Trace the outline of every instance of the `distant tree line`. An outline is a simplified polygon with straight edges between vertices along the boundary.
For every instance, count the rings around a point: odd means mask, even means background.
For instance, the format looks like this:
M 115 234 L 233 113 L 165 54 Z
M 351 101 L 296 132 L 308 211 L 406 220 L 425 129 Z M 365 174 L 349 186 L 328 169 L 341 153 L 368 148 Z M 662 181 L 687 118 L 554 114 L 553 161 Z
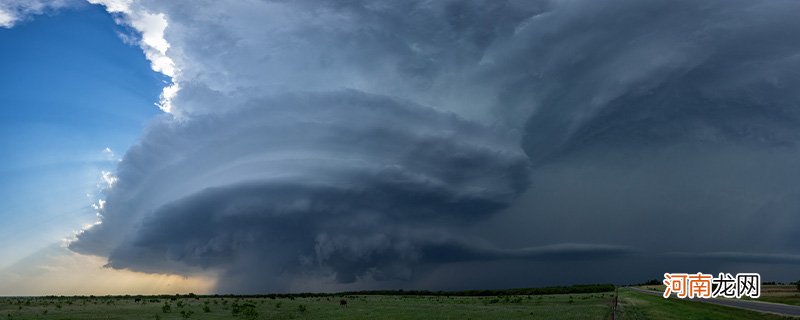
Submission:
M 339 295 L 410 295 L 433 296 L 497 296 L 520 295 L 540 295 L 563 294 L 592 293 L 596 293 L 614 291 L 616 287 L 612 284 L 590 284 L 588 285 L 582 285 L 560 286 L 532 288 L 519 288 L 488 290 L 441 291 L 415 290 L 384 290 L 356 291 L 339 293 Z
M 657 279 L 652 279 L 642 283 L 635 284 L 632 286 L 658 285 L 664 284 L 662 282 Z M 762 282 L 762 285 L 786 285 L 786 283 L 782 282 L 771 281 L 767 282 Z M 798 292 L 800 292 L 800 280 L 799 280 L 795 282 L 790 282 L 789 285 L 795 285 Z
M 53 299 L 78 298 L 101 299 L 117 299 L 121 298 L 144 299 L 181 299 L 186 298 L 190 299 L 211 298 L 269 298 L 273 299 L 282 298 L 331 297 L 336 296 L 373 295 L 401 295 L 424 296 L 495 296 L 528 295 L 572 294 L 585 293 L 597 293 L 615 291 L 615 284 L 586 284 L 584 285 L 556 286 L 532 288 L 519 288 L 483 290 L 441 291 L 419 290 L 382 290 L 350 291 L 331 293 L 315 293 L 311 292 L 299 293 L 248 294 L 242 295 L 229 294 L 199 295 L 192 293 L 184 295 L 135 295 L 113 296 L 47 296 L 41 298 Z

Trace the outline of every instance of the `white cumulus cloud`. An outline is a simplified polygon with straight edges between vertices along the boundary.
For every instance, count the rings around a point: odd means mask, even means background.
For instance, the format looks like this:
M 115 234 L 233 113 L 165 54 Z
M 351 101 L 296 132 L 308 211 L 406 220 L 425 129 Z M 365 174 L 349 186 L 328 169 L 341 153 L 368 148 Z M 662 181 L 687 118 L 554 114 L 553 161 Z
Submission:
M 10 28 L 14 26 L 17 22 L 25 19 L 32 15 L 40 14 L 50 10 L 61 8 L 77 2 L 79 0 L 4 0 L 0 2 L 0 27 Z

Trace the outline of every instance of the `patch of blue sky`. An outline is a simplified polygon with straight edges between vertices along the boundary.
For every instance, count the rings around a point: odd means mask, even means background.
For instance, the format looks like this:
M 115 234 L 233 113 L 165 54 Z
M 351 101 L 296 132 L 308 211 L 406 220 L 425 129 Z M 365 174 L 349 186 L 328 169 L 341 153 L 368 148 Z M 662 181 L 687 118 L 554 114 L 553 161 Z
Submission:
M 161 89 L 169 79 L 153 71 L 141 50 L 122 41 L 120 34 L 129 32 L 116 24 L 102 7 L 86 4 L 54 14 L 35 16 L 9 29 L 0 28 L 0 258 L 0 267 L 11 264 L 25 255 L 69 236 L 71 232 L 96 219 L 91 203 L 96 200 L 101 170 L 113 170 L 117 159 L 137 138 L 148 121 L 161 113 L 155 105 Z M 113 157 L 102 151 L 107 147 L 116 152 Z

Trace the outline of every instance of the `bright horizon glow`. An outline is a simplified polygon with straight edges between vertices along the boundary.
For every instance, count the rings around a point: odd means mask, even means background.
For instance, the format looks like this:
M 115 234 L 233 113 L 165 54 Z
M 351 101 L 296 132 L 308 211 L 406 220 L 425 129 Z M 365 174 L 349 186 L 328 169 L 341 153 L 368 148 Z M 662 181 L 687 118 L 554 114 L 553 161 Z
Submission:
M 149 274 L 124 270 L 117 270 L 105 267 L 105 258 L 77 254 L 59 246 L 52 246 L 36 253 L 27 259 L 34 259 L 0 271 L 0 296 L 83 295 L 137 295 L 182 294 L 190 293 L 203 294 L 211 293 L 215 283 L 214 274 L 185 277 L 179 275 L 157 274 Z

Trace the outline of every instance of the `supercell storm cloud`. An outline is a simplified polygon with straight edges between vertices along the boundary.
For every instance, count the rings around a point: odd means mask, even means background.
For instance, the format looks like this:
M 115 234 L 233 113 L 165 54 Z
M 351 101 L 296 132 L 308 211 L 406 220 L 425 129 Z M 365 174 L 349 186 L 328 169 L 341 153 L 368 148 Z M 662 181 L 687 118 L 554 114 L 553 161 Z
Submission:
M 795 263 L 800 172 L 797 165 L 800 130 L 800 39 L 797 1 L 224 1 L 96 0 L 142 37 L 139 42 L 155 68 L 174 80 L 162 96 L 161 108 L 171 112 L 152 122 L 137 144 L 128 150 L 115 172 L 116 182 L 108 186 L 99 224 L 80 233 L 69 247 L 77 252 L 107 257 L 109 267 L 152 273 L 189 274 L 208 271 L 219 272 L 218 290 L 240 292 L 326 288 L 372 283 L 450 285 L 424 278 L 441 267 L 451 269 L 451 278 L 492 284 L 491 273 L 510 272 L 533 283 L 557 283 L 586 269 L 565 266 L 617 258 L 641 270 L 657 270 L 667 257 L 679 267 L 757 266 L 779 255 L 789 265 Z M 553 277 L 543 280 L 519 271 L 532 266 Z M 709 257 L 700 264 L 678 264 L 686 257 Z M 585 274 L 590 281 L 630 280 Z M 495 271 L 475 273 L 476 264 Z M 312 279 L 331 286 L 308 286 Z M 723 220 L 726 230 L 714 232 Z
M 527 160 L 511 138 L 488 128 L 420 106 L 353 91 L 254 101 L 253 106 L 222 115 L 208 116 L 178 123 L 167 120 L 152 125 L 141 144 L 130 150 L 119 166 L 119 182 L 109 189 L 103 212 L 103 223 L 82 234 L 72 248 L 82 252 L 108 255 L 110 266 L 149 272 L 185 272 L 187 268 L 254 269 L 242 283 L 252 283 L 260 278 L 288 279 L 301 268 L 329 270 L 339 282 L 352 282 L 367 274 L 377 278 L 410 277 L 409 264 L 421 259 L 422 250 L 440 243 L 459 240 L 460 235 L 447 233 L 450 228 L 479 221 L 513 201 L 527 184 Z

